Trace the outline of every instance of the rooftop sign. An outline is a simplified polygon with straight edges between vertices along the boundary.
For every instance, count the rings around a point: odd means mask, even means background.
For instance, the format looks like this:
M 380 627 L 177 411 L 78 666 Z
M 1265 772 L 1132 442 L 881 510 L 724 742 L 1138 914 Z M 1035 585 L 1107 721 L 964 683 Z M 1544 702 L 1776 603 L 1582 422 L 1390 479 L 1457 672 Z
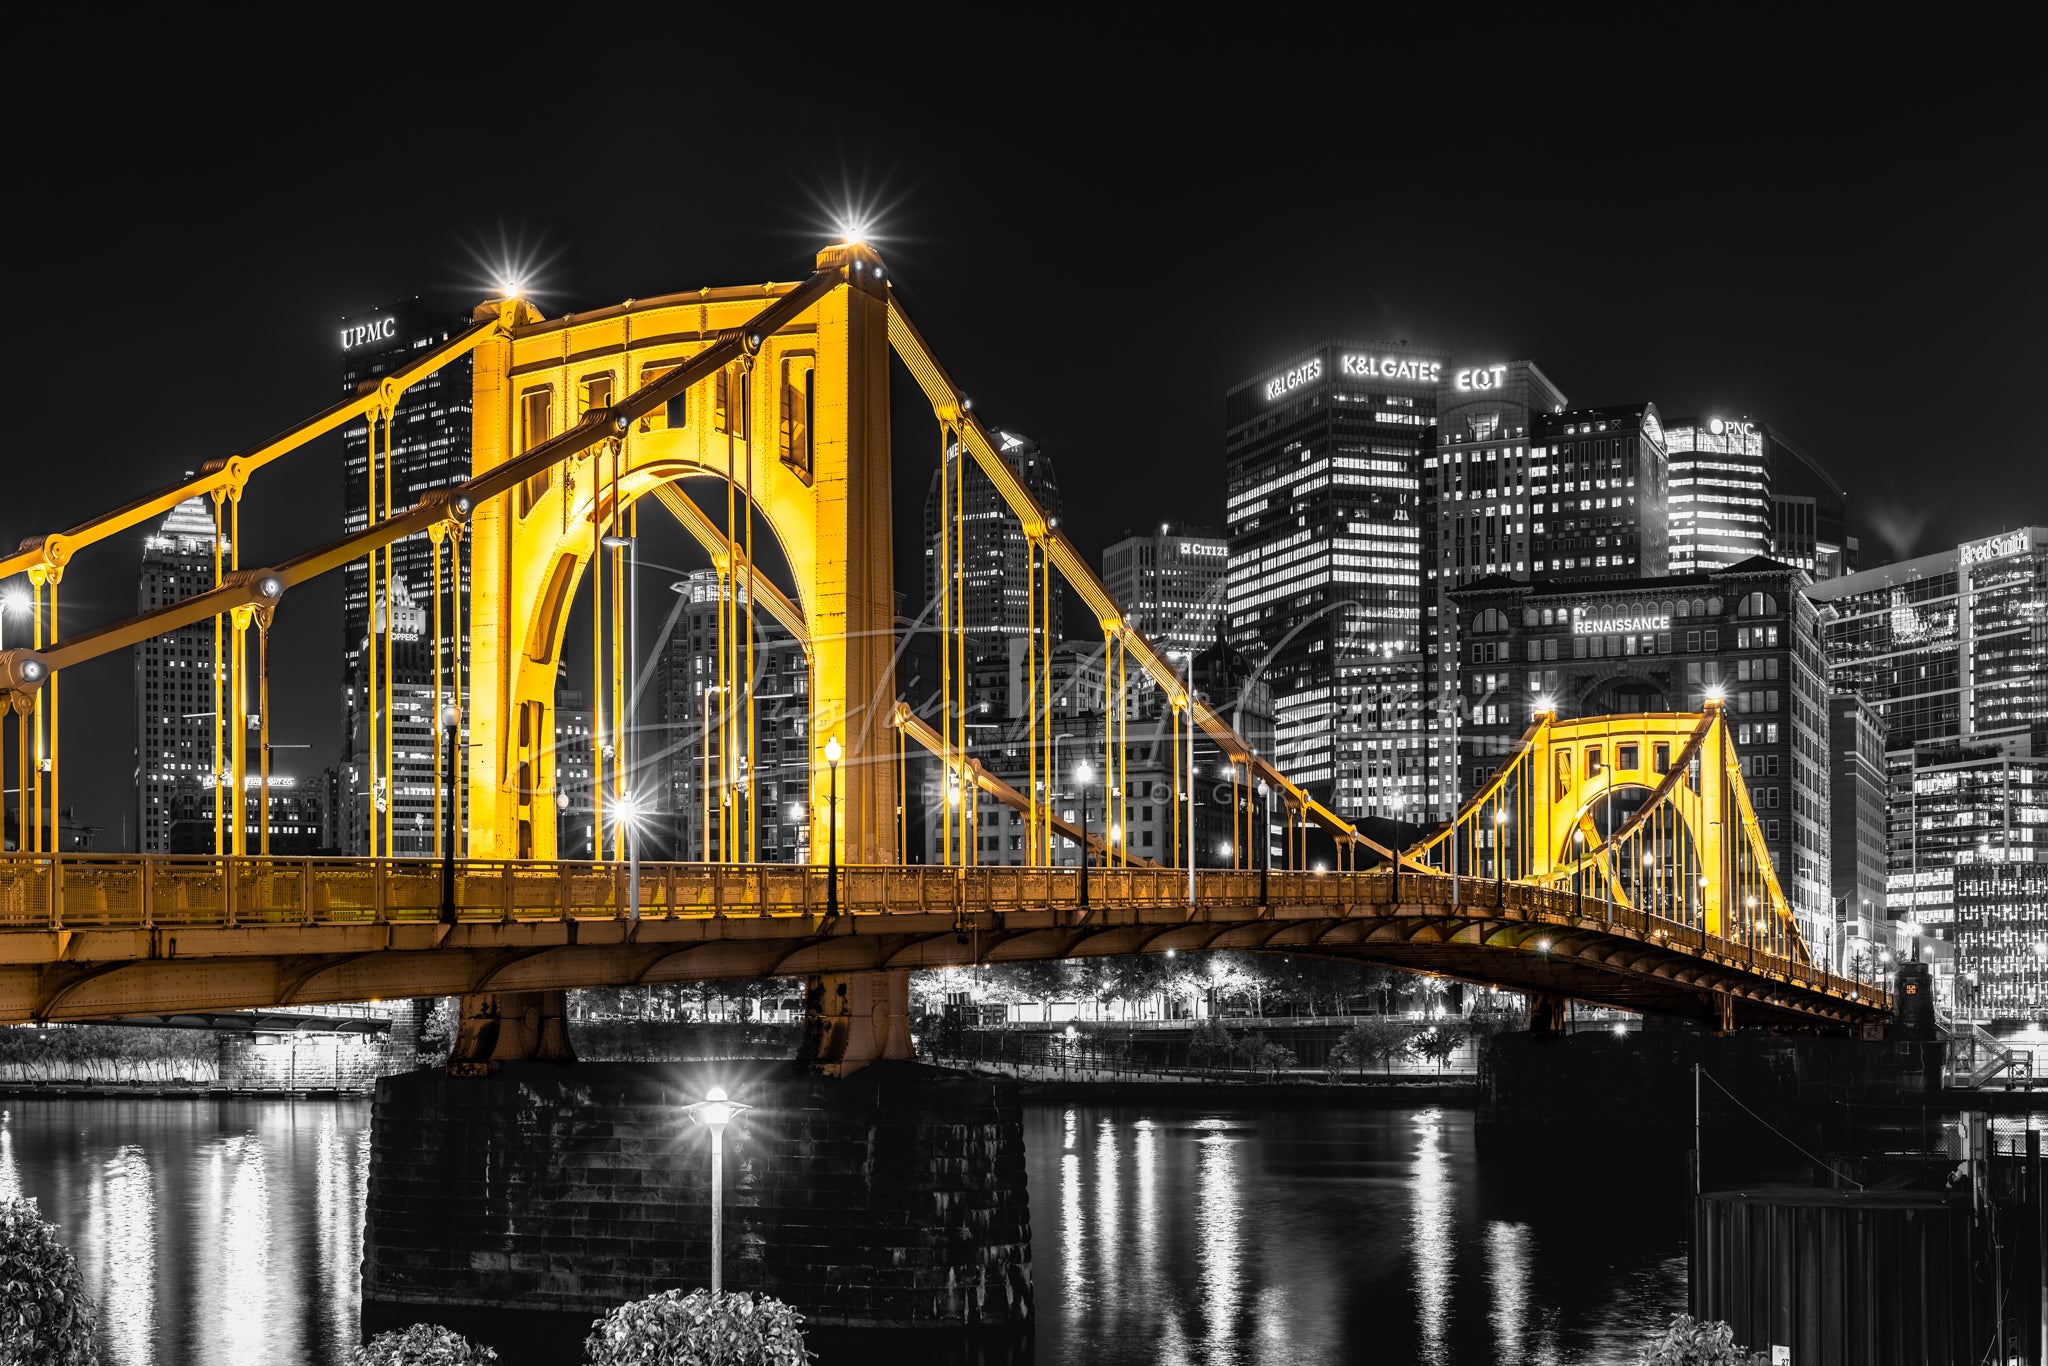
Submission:
M 344 351 L 372 342 L 389 341 L 396 337 L 396 316 L 387 316 L 379 319 L 344 327 L 340 331 L 341 346 Z
M 1670 629 L 1671 616 L 1654 612 L 1594 617 L 1585 615 L 1584 609 L 1573 608 L 1572 626 L 1574 635 L 1595 635 L 1666 631 Z
M 1964 544 L 1960 547 L 1960 565 L 1968 567 L 1994 559 L 2023 552 L 2030 547 L 2029 532 L 2023 529 Z

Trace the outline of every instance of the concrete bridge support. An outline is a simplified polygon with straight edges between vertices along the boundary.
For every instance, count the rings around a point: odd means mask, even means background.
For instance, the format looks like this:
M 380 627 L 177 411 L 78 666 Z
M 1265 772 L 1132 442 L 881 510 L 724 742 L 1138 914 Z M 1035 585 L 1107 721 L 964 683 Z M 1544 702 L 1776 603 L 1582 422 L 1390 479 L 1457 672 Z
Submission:
M 458 1032 L 448 1060 L 448 1071 L 455 1076 L 484 1076 L 498 1064 L 510 1061 L 574 1062 L 574 1053 L 567 1036 L 565 991 L 544 991 L 472 994 L 460 998 Z
M 846 1077 L 878 1061 L 912 1061 L 915 1057 L 909 1026 L 908 969 L 813 975 L 806 983 L 804 1032 L 796 1060 L 800 1072 L 836 1077 Z

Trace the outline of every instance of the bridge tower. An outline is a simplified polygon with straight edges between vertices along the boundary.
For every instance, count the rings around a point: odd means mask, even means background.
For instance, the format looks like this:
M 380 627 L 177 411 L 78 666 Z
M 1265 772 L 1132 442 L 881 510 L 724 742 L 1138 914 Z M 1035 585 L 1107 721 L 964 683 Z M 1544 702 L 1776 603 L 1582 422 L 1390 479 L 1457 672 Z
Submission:
M 467 856 L 480 859 L 547 860 L 556 856 L 555 682 L 566 653 L 589 649 L 600 687 L 593 689 L 592 807 L 602 847 L 620 853 L 619 813 L 647 811 L 659 798 L 646 760 L 655 752 L 622 724 L 626 688 L 632 687 L 617 628 L 631 599 L 624 548 L 649 500 L 677 518 L 709 550 L 730 610 L 732 671 L 697 718 L 718 754 L 718 783 L 745 809 L 753 728 L 745 696 L 751 659 L 740 640 L 752 610 L 774 613 L 809 652 L 810 858 L 824 864 L 835 833 L 842 865 L 895 862 L 896 807 L 893 548 L 891 519 L 889 298 L 883 262 L 869 247 L 843 243 L 818 254 L 818 270 L 837 275 L 828 289 L 783 284 L 703 289 L 544 321 L 514 302 L 513 324 L 474 352 L 474 475 L 481 478 L 582 422 L 608 423 L 604 436 L 477 507 L 472 524 Z M 825 1011 L 859 1016 L 832 1029 L 823 1051 L 909 1057 L 906 972 L 812 981 L 809 995 Z M 735 341 L 734 359 L 711 367 L 653 411 L 631 419 L 610 413 L 619 399 Z M 719 818 L 717 843 L 685 856 L 751 863 L 747 818 Z M 790 600 L 755 569 L 754 523 L 772 535 L 798 593 Z M 590 642 L 567 640 L 568 616 L 580 593 L 594 616 Z M 531 1014 L 531 1002 L 471 1003 L 464 1014 Z M 802 296 L 802 311 L 762 326 L 764 312 Z M 693 500 L 680 492 L 683 481 L 710 482 L 710 497 Z M 826 748 L 838 740 L 836 775 Z

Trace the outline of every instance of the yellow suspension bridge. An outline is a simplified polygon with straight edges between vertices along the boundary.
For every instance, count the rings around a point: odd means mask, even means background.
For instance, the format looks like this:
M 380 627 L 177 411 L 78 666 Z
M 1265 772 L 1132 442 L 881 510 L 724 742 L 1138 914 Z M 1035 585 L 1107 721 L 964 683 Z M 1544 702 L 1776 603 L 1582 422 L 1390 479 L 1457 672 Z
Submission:
M 1017 477 L 897 301 L 882 259 L 864 244 L 827 248 L 808 280 L 671 295 L 548 320 L 517 297 L 482 304 L 469 330 L 294 428 L 161 491 L 0 558 L 0 577 L 26 573 L 36 608 L 30 646 L 0 653 L 9 774 L 20 793 L 20 849 L 0 858 L 0 1022 L 456 994 L 472 1018 L 494 1018 L 490 1056 L 546 1054 L 563 989 L 762 975 L 804 975 L 824 1066 L 907 1055 L 906 972 L 944 965 L 1213 947 L 1315 953 L 1424 971 L 1526 993 L 1535 1027 L 1557 1027 L 1568 999 L 1736 1025 L 1859 1026 L 1885 1018 L 1888 996 L 1812 961 L 1771 866 L 1718 703 L 1699 714 L 1535 719 L 1517 752 L 1441 831 L 1402 851 L 1371 840 L 1260 756 L 1140 632 Z M 396 543 L 423 534 L 433 547 L 434 704 L 467 724 L 467 762 L 447 774 L 437 746 L 434 860 L 394 858 L 394 802 L 373 803 L 368 858 L 291 860 L 269 852 L 269 629 L 293 587 L 356 562 L 368 566 L 373 601 L 390 601 Z M 707 550 L 721 577 L 714 711 L 700 719 L 706 767 L 727 775 L 755 767 L 757 611 L 796 638 L 807 658 L 810 864 L 762 864 L 749 803 L 707 804 L 695 861 L 641 865 L 627 856 L 637 797 L 627 717 L 626 554 L 649 496 Z M 1163 868 L 1061 818 L 1046 801 L 1055 582 L 1074 590 L 1101 627 L 1105 652 L 1100 808 L 1127 829 L 1127 701 L 1133 673 L 1161 689 L 1176 738 L 1199 726 L 1246 782 L 1266 785 L 1282 806 L 1291 851 L 1313 826 L 1337 845 L 1336 871 L 1254 870 L 1240 840 L 1237 868 L 1196 871 L 1178 823 Z M 43 813 L 58 810 L 64 673 L 172 630 L 212 624 L 214 854 L 186 857 L 66 854 Z M 1018 518 L 1027 541 L 1026 784 L 1020 791 L 969 756 L 961 460 L 963 450 Z M 908 367 L 939 421 L 941 712 L 931 725 L 896 702 L 889 386 L 892 356 Z M 58 588 L 76 557 L 196 496 L 212 504 L 217 528 L 211 589 L 124 620 L 61 634 Z M 359 421 L 370 433 L 367 527 L 270 567 L 241 565 L 240 504 L 252 481 L 317 438 Z M 473 361 L 473 479 L 406 508 L 393 503 L 393 418 L 409 387 L 465 355 Z M 598 861 L 556 859 L 555 685 L 575 603 L 589 613 Z M 374 613 L 367 659 L 372 793 L 395 773 L 393 612 Z M 937 865 L 910 862 L 906 756 L 912 744 L 933 754 L 957 800 L 940 804 Z M 975 836 L 984 801 L 1016 810 L 1025 832 L 1024 867 L 982 866 Z M 795 582 L 787 593 L 756 566 L 757 523 Z M 1617 829 L 1601 830 L 1592 813 L 1624 790 L 1641 801 Z M 440 569 L 467 544 L 469 620 Z M 726 506 L 723 524 L 680 486 L 708 480 Z M 1055 867 L 1060 841 L 1087 845 L 1093 868 Z

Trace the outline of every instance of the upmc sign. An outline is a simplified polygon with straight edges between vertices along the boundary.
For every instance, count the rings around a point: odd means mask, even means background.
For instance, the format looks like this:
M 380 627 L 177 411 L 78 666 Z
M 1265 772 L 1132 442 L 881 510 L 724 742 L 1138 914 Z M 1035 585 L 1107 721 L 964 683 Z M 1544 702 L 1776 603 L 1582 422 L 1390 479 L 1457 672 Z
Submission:
M 393 340 L 396 336 L 396 316 L 380 318 L 343 327 L 340 332 L 341 344 L 343 351 L 372 342 Z

